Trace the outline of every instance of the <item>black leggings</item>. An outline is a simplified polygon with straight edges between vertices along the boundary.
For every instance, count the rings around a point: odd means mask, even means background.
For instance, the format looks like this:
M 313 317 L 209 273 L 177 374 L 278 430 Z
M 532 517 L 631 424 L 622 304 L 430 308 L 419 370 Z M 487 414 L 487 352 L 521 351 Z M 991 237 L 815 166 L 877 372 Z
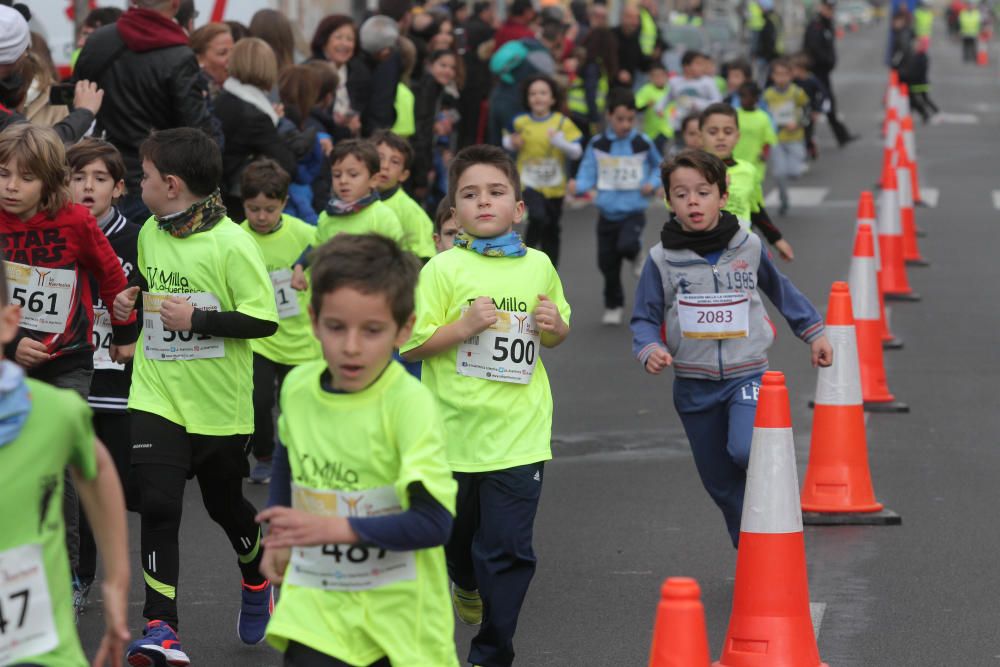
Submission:
M 546 198 L 539 192 L 531 188 L 526 188 L 523 192 L 523 198 L 527 207 L 528 219 L 528 226 L 525 234 L 524 241 L 527 246 L 541 250 L 547 254 L 554 267 L 558 265 L 560 249 L 561 226 L 560 221 L 562 213 L 563 198 Z
M 177 629 L 178 623 L 176 592 L 179 576 L 179 533 L 185 485 L 188 479 L 196 476 L 209 517 L 222 527 L 238 556 L 238 564 L 245 582 L 252 586 L 265 582 L 259 571 L 261 553 L 259 528 L 255 522 L 256 509 L 243 497 L 242 482 L 248 467 L 246 453 L 247 435 L 212 436 L 187 433 L 181 426 L 151 413 L 135 411 L 132 415 L 132 465 L 131 478 L 137 490 L 138 511 L 141 515 L 141 556 L 145 582 L 146 600 L 143 614 L 148 620 L 161 619 Z
M 294 366 L 280 364 L 254 352 L 253 359 L 253 381 L 254 433 L 251 437 L 252 453 L 257 460 L 268 460 L 272 457 L 274 448 L 274 410 L 284 379 Z
M 283 665 L 285 667 L 350 667 L 349 664 L 291 640 L 286 648 Z M 391 664 L 387 658 L 382 658 L 367 667 L 391 667 Z

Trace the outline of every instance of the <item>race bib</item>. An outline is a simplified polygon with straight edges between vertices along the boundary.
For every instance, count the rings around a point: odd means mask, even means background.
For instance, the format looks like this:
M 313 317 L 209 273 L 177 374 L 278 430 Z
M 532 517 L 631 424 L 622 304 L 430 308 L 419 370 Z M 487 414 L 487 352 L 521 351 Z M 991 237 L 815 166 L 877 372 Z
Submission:
M 556 158 L 535 158 L 523 162 L 521 178 L 523 186 L 536 189 L 560 187 L 564 181 L 562 161 Z
M 93 342 L 95 350 L 94 357 L 94 370 L 117 370 L 121 371 L 125 369 L 125 365 L 112 361 L 110 354 L 110 348 L 112 341 L 113 331 L 108 310 L 103 307 L 94 307 Z
M 0 636 L 0 665 L 14 664 L 28 657 L 48 652 L 57 647 L 59 640 L 55 625 L 50 594 L 44 568 L 42 547 L 37 543 L 12 548 L 0 553 Z
M 637 190 L 641 188 L 645 155 L 635 156 L 605 156 L 598 159 L 598 174 L 597 189 L 602 190 Z
M 679 322 L 683 337 L 697 339 L 720 339 L 743 338 L 749 336 L 749 296 L 739 292 L 727 293 L 697 294 L 685 294 L 677 296 Z
M 498 320 L 490 328 L 463 341 L 458 348 L 456 360 L 457 372 L 462 375 L 501 382 L 528 384 L 533 374 L 540 346 L 540 338 L 533 314 L 497 310 Z M 462 308 L 463 315 L 468 308 Z
M 64 332 L 72 305 L 76 286 L 76 271 L 68 269 L 57 269 L 36 267 L 8 261 L 5 263 L 9 302 L 19 305 L 22 311 L 21 326 L 27 329 L 49 333 L 60 333 Z
M 775 122 L 780 128 L 791 124 L 798 121 L 796 110 L 796 106 L 791 102 L 785 102 L 771 108 L 771 112 Z
M 301 311 L 297 295 L 297 291 L 291 287 L 291 282 L 293 274 L 292 270 L 286 268 L 270 272 L 270 276 L 274 292 L 279 319 L 283 319 L 299 315 Z
M 341 591 L 358 591 L 375 589 L 395 582 L 413 580 L 416 575 L 415 553 L 411 551 L 395 552 L 372 546 L 336 544 L 313 547 L 294 547 L 284 581 L 294 585 L 324 590 Z M 401 513 L 402 509 L 393 487 L 387 486 L 355 492 L 313 489 L 292 483 L 292 504 L 294 508 L 322 516 L 363 517 L 375 517 Z
M 147 359 L 162 361 L 222 358 L 225 353 L 224 339 L 191 332 L 170 331 L 165 328 L 160 317 L 160 308 L 163 301 L 173 295 L 189 300 L 196 309 L 218 312 L 221 308 L 218 299 L 210 293 L 170 294 L 143 292 L 144 321 L 143 333 L 144 343 L 144 353 Z

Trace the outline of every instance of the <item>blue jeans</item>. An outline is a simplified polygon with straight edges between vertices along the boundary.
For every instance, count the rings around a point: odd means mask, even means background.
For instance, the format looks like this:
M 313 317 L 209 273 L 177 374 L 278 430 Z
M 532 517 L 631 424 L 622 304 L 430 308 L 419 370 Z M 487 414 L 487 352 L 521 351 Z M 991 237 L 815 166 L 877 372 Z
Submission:
M 738 544 L 746 481 L 746 469 L 748 465 L 761 375 L 753 375 L 727 380 L 719 381 L 676 378 L 674 384 L 674 403 L 688 437 L 696 465 L 704 487 L 722 512 L 734 547 Z

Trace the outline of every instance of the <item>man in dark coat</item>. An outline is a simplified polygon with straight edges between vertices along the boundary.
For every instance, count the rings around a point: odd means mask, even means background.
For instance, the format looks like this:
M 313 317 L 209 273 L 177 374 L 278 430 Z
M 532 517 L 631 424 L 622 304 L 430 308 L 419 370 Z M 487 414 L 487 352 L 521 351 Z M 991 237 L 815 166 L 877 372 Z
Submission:
M 831 80 L 831 73 L 836 66 L 837 60 L 835 40 L 834 13 L 835 0 L 821 0 L 813 17 L 806 29 L 803 41 L 803 51 L 809 56 L 812 66 L 812 71 L 828 91 L 829 107 L 827 117 L 838 143 L 841 147 L 859 137 L 852 135 L 838 117 L 836 102 Z

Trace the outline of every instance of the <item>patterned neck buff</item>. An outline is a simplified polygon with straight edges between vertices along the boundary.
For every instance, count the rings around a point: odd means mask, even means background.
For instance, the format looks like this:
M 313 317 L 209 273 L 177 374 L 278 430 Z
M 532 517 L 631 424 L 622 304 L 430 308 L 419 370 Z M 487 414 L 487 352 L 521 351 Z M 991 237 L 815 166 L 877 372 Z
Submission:
M 222 202 L 221 194 L 218 189 L 206 198 L 192 205 L 186 210 L 163 217 L 156 217 L 159 229 L 167 232 L 177 238 L 185 238 L 196 233 L 210 230 L 228 214 Z
M 511 231 L 506 234 L 491 238 L 482 238 L 474 237 L 466 233 L 461 233 L 455 238 L 454 245 L 488 257 L 518 257 L 526 255 L 527 248 L 517 232 Z

